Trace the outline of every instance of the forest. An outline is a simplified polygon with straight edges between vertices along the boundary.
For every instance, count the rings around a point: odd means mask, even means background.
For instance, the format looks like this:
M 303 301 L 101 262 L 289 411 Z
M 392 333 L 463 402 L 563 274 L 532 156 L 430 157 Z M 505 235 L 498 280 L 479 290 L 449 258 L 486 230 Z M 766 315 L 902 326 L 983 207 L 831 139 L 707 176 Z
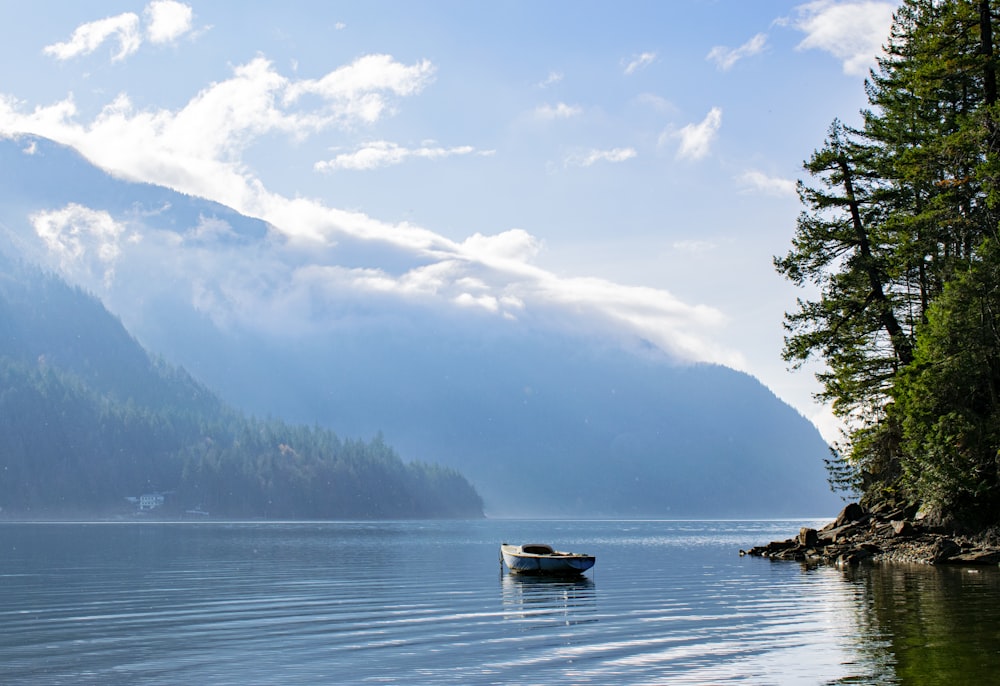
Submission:
M 809 292 L 786 317 L 785 359 L 797 366 L 814 357 L 822 362 L 820 399 L 829 402 L 846 427 L 828 463 L 831 484 L 872 501 L 891 501 L 918 506 L 955 526 L 984 528 L 1000 523 L 1000 147 L 1000 108 L 997 101 L 997 3 L 986 0 L 905 0 L 897 11 L 885 50 L 865 84 L 868 103 L 856 127 L 834 120 L 822 145 L 804 163 L 812 181 L 798 184 L 803 209 L 788 254 L 774 258 L 777 271 Z
M 379 434 L 370 440 L 343 439 L 324 428 L 290 425 L 280 420 L 249 418 L 225 404 L 185 372 L 150 356 L 96 299 L 49 274 L 0 256 L 0 518 L 134 516 L 136 507 L 125 499 L 151 493 L 163 494 L 165 502 L 150 516 L 181 516 L 190 511 L 207 512 L 214 517 L 287 519 L 337 519 L 482 517 L 482 500 L 467 480 L 456 471 L 420 462 L 404 462 Z

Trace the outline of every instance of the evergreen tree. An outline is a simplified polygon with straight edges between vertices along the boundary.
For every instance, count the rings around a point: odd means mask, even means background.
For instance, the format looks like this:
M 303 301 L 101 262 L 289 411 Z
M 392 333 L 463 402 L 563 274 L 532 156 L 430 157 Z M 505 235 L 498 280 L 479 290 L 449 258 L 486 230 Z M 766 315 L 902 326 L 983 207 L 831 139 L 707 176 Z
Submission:
M 996 244 L 1000 138 L 998 119 L 994 25 L 998 10 L 990 0 L 906 0 L 896 13 L 885 55 L 865 85 L 871 108 L 863 112 L 863 126 L 852 130 L 835 122 L 825 144 L 805 165 L 820 187 L 799 186 L 806 209 L 798 224 L 791 252 L 774 262 L 779 271 L 796 284 L 813 283 L 819 287 L 819 300 L 799 302 L 798 311 L 786 315 L 785 359 L 798 363 L 816 355 L 826 363 L 821 398 L 832 402 L 834 411 L 848 423 L 832 465 L 832 481 L 861 488 L 868 497 L 889 494 L 955 511 L 963 502 L 997 520 L 996 501 L 1000 482 L 995 465 L 1000 434 L 992 428 L 998 418 L 991 400 L 996 347 L 991 295 L 1000 284 Z
M 904 486 L 924 502 L 978 524 L 1000 522 L 1000 335 L 1000 246 L 992 239 L 982 245 L 970 269 L 949 283 L 929 309 L 927 325 L 922 327 L 914 363 L 900 376 L 894 393 L 896 401 L 890 413 L 899 418 L 904 434 Z

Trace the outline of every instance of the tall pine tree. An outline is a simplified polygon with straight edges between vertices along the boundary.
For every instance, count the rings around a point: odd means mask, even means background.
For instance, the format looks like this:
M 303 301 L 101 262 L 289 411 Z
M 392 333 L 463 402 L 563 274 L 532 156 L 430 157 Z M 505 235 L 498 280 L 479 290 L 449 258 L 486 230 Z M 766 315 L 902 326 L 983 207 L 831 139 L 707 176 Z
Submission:
M 816 186 L 799 185 L 804 206 L 789 254 L 774 261 L 778 270 L 796 284 L 812 283 L 819 287 L 819 299 L 799 302 L 798 311 L 786 315 L 785 359 L 796 363 L 819 356 L 826 364 L 821 395 L 847 423 L 843 442 L 838 444 L 833 477 L 874 497 L 891 495 L 955 510 L 959 501 L 984 510 L 992 509 L 1000 479 L 982 465 L 996 460 L 999 433 L 987 430 L 993 406 L 981 400 L 991 392 L 989 345 L 981 344 L 974 355 L 959 355 L 961 370 L 941 364 L 946 357 L 954 362 L 955 346 L 977 321 L 976 341 L 991 341 L 990 299 L 972 298 L 969 289 L 999 287 L 1000 270 L 990 268 L 1000 255 L 989 240 L 996 235 L 1000 139 L 998 128 L 995 37 L 996 6 L 988 0 L 907 0 L 897 11 L 884 55 L 865 86 L 870 104 L 857 130 L 835 122 L 825 143 L 805 165 Z M 974 390 L 977 402 L 961 404 L 955 385 Z M 977 456 L 960 458 L 974 445 Z M 938 420 L 951 416 L 947 427 Z

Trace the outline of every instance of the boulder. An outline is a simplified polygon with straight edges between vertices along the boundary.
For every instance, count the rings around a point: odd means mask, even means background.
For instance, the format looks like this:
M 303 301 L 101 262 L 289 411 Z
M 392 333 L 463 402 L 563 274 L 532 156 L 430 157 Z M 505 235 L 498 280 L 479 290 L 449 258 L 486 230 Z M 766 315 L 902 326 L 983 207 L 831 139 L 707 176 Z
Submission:
M 841 554 L 837 558 L 835 563 L 839 566 L 855 566 L 870 559 L 875 554 L 871 551 L 864 548 L 857 548 Z
M 857 503 L 851 503 L 844 507 L 834 522 L 834 526 L 839 528 L 851 523 L 857 522 L 863 519 L 867 514 L 862 506 Z
M 894 520 L 890 522 L 893 536 L 898 537 L 910 537 L 915 536 L 916 532 L 913 526 L 909 521 L 903 520 Z
M 978 565 L 987 565 L 994 566 L 1000 563 L 1000 551 L 993 549 L 978 549 L 952 556 L 943 561 L 949 564 Z
M 849 540 L 858 533 L 860 526 L 856 523 L 851 523 L 838 527 L 834 527 L 832 523 L 820 530 L 820 539 L 829 543 L 838 543 L 845 540 Z
M 818 533 L 814 528 L 802 527 L 798 535 L 798 544 L 803 547 L 810 548 L 816 547 L 819 543 Z
M 941 538 L 936 540 L 930 555 L 930 562 L 937 564 L 947 562 L 952 558 L 961 554 L 961 547 L 953 540 L 946 538 Z

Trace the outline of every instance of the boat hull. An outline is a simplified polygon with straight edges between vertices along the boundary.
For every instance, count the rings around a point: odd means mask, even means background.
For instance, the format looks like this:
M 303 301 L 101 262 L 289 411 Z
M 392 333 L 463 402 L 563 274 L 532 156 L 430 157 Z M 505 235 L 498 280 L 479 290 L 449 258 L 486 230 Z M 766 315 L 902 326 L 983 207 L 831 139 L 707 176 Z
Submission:
M 582 554 L 555 551 L 547 552 L 531 552 L 525 551 L 541 546 L 520 546 L 504 544 L 501 548 L 501 555 L 504 563 L 510 572 L 514 574 L 545 576 L 578 576 L 593 567 L 596 561 L 594 556 Z

